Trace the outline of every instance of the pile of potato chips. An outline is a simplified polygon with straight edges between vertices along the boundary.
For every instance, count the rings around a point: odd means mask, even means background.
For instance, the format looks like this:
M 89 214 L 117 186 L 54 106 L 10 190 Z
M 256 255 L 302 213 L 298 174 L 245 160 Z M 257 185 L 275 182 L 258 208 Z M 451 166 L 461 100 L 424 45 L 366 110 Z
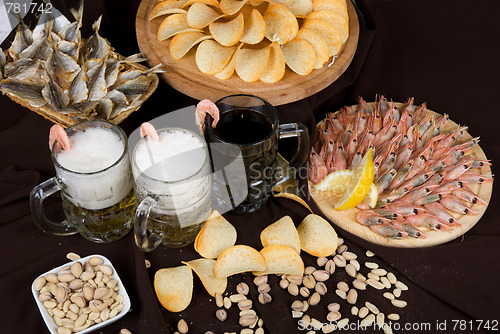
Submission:
M 181 0 L 165 0 L 158 3 L 150 13 L 150 20 L 160 17 L 166 16 L 160 26 L 157 34 L 160 42 L 171 38 L 170 53 L 173 59 L 182 59 L 192 48 L 196 47 L 195 61 L 198 68 L 202 73 L 222 79 L 229 79 L 235 73 L 246 82 L 260 81 L 272 84 L 282 79 L 287 67 L 299 75 L 307 75 L 315 69 L 321 68 L 340 53 L 349 35 L 349 22 L 346 0 Z
M 159 301 L 168 311 L 179 312 L 185 309 L 191 302 L 193 287 L 193 279 L 192 270 L 196 273 L 209 295 L 222 294 L 226 291 L 228 277 L 239 273 L 250 272 L 256 276 L 266 274 L 277 274 L 302 275 L 304 271 L 304 264 L 300 254 L 301 250 L 318 257 L 333 255 L 338 245 L 338 237 L 332 226 L 323 218 L 314 214 L 309 214 L 297 228 L 289 216 L 284 217 L 266 227 L 260 234 L 260 238 L 263 248 L 259 251 L 252 247 L 245 245 L 236 245 L 237 233 L 233 225 L 218 213 L 214 211 L 197 236 L 194 243 L 194 248 L 203 257 L 187 262 L 183 262 L 182 266 L 161 269 L 156 272 L 154 279 L 154 287 Z

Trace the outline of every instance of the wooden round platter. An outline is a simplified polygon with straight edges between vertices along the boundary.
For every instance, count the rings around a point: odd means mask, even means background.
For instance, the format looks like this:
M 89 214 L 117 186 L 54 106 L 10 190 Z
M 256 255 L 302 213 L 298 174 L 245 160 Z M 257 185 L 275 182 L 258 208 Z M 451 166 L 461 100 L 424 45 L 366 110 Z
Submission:
M 451 213 L 460 223 L 460 227 L 454 227 L 450 232 L 434 230 L 423 230 L 427 238 L 420 239 L 409 237 L 401 239 L 388 239 L 377 234 L 368 227 L 362 225 L 356 221 L 356 215 L 360 209 L 354 208 L 342 211 L 338 211 L 333 208 L 334 199 L 328 196 L 327 192 L 321 192 L 314 189 L 311 182 L 309 182 L 309 191 L 310 195 L 317 205 L 321 212 L 337 226 L 342 229 L 361 238 L 373 243 L 384 246 L 406 248 L 426 247 L 440 245 L 460 237 L 473 227 L 480 219 L 486 210 L 487 205 L 474 204 L 472 208 L 478 215 L 463 215 Z M 470 184 L 469 187 L 482 199 L 489 205 L 492 192 L 492 183 L 484 182 L 480 184 Z M 470 154 L 477 159 L 483 160 L 487 160 L 485 153 L 477 143 L 472 149 Z M 482 175 L 492 176 L 492 172 L 490 166 L 483 166 L 480 171 Z M 459 126 L 454 122 L 449 120 L 445 127 L 445 131 L 457 128 Z M 460 141 L 466 141 L 472 139 L 469 133 L 465 133 Z M 357 111 L 357 105 L 352 108 Z M 374 103 L 370 103 L 370 106 L 374 107 Z M 398 107 L 404 105 L 399 102 Z M 436 112 L 428 111 L 438 115 Z
M 184 94 L 199 100 L 208 99 L 215 101 L 228 95 L 243 93 L 255 95 L 265 99 L 274 105 L 280 105 L 306 98 L 320 91 L 334 82 L 347 69 L 356 51 L 359 35 L 359 23 L 356 11 L 350 0 L 346 1 L 349 18 L 349 37 L 346 42 L 343 50 L 333 63 L 320 69 L 316 69 L 308 75 L 302 76 L 296 74 L 287 68 L 285 75 L 282 80 L 272 84 L 261 82 L 246 82 L 242 80 L 235 74 L 227 80 L 221 80 L 213 76 L 203 74 L 198 69 L 195 63 L 195 47 L 188 54 L 179 60 L 175 60 L 170 56 L 169 47 L 171 39 L 160 42 L 157 38 L 157 31 L 165 16 L 149 20 L 148 18 L 151 11 L 156 4 L 156 0 L 143 0 L 139 7 L 136 18 L 136 33 L 139 47 L 141 51 L 149 60 L 151 66 L 162 63 L 167 71 L 159 75 L 171 86 Z

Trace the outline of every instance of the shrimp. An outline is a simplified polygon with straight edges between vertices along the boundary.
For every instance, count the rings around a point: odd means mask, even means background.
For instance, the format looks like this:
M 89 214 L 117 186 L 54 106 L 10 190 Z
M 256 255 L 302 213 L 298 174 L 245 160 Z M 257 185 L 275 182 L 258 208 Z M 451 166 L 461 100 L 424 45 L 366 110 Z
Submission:
M 485 175 L 472 171 L 468 171 L 468 172 L 463 173 L 458 179 L 464 183 L 471 184 L 479 184 L 484 182 L 491 183 L 493 180 L 493 176 Z
M 204 123 L 205 119 L 207 113 L 211 115 L 214 120 L 211 124 L 212 128 L 216 126 L 220 118 L 219 110 L 215 104 L 211 100 L 205 99 L 199 102 L 196 106 L 195 118 L 196 124 L 200 127 L 200 131 L 204 134 L 205 127 Z
M 409 223 L 418 228 L 418 227 L 422 227 L 429 228 L 436 230 L 450 230 L 450 228 L 445 224 L 437 218 L 437 216 L 427 213 L 421 213 L 419 214 L 405 217 L 405 218 Z
M 159 137 L 154 127 L 151 123 L 147 122 L 145 122 L 141 124 L 140 131 L 141 138 L 150 139 L 154 141 L 159 141 Z
M 58 124 L 54 124 L 50 129 L 49 136 L 49 149 L 52 151 L 55 141 L 60 142 L 63 150 L 70 150 L 71 148 L 69 138 L 66 132 L 62 126 Z
M 395 201 L 387 206 L 387 209 L 391 210 L 403 216 L 415 215 L 420 213 L 424 213 L 426 211 L 421 206 L 409 203 L 402 202 L 400 201 Z
M 469 202 L 473 204 L 483 205 L 487 205 L 486 201 L 485 201 L 475 194 L 470 188 L 466 186 L 462 186 L 461 188 L 456 189 L 451 192 L 451 194 L 462 200 Z
M 401 217 L 398 217 L 398 218 L 391 221 L 391 225 L 395 227 L 396 229 L 401 230 L 405 232 L 410 236 L 415 238 L 419 238 L 423 239 L 427 236 L 421 231 L 411 224 L 405 219 Z
M 430 186 L 422 185 L 412 190 L 405 195 L 400 198 L 400 200 L 404 202 L 413 203 L 419 199 L 428 195 L 432 192 L 432 190 L 436 188 L 438 186 Z
M 424 205 L 430 203 L 436 202 L 442 199 L 443 197 L 443 195 L 439 193 L 432 193 L 428 195 L 418 199 L 415 202 L 416 205 Z
M 467 215 L 476 215 L 478 214 L 469 207 L 463 203 L 460 199 L 455 196 L 450 194 L 439 201 L 440 204 L 445 208 L 453 212 L 454 212 Z
M 310 162 L 309 169 L 309 178 L 312 182 L 316 184 L 317 183 L 324 179 L 328 173 L 328 169 L 325 163 L 321 157 L 313 150 L 312 150 L 310 155 L 309 162 Z
M 413 159 L 410 159 L 402 166 L 398 170 L 393 180 L 387 189 L 391 190 L 399 188 L 403 183 L 406 179 L 409 172 L 413 166 Z
M 457 165 L 450 166 L 446 168 L 443 170 L 445 174 L 443 181 L 445 182 L 458 179 L 460 176 L 471 168 L 473 163 L 473 159 L 469 157 L 465 156 L 457 162 Z
M 447 195 L 454 191 L 455 190 L 463 187 L 463 183 L 460 181 L 454 180 L 456 181 L 451 181 L 443 184 L 441 185 L 432 192 L 434 193 L 438 193 L 443 195 Z
M 376 212 L 372 210 L 361 210 L 356 216 L 357 221 L 361 224 L 366 226 L 370 226 L 380 224 L 387 223 L 391 220 L 385 218 Z
M 407 237 L 407 233 L 399 230 L 387 223 L 383 223 L 385 224 L 371 225 L 370 227 L 373 231 L 379 235 L 380 235 L 389 239 L 400 239 L 404 237 Z
M 438 202 L 431 202 L 433 203 L 428 203 L 423 206 L 426 211 L 434 213 L 438 218 L 439 219 L 450 224 L 454 224 L 459 222 Z
M 389 185 L 390 185 L 397 173 L 398 172 L 394 169 L 390 169 L 387 171 L 381 176 L 376 180 L 375 184 L 377 188 L 379 196 Z

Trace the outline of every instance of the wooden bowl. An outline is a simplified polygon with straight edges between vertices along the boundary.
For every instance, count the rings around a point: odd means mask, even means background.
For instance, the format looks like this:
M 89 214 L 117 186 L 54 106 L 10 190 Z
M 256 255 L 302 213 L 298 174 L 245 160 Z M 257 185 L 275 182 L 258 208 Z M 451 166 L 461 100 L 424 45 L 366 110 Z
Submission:
M 270 84 L 258 81 L 249 83 L 242 80 L 235 74 L 229 79 L 221 80 L 213 76 L 206 75 L 200 72 L 195 63 L 195 47 L 188 54 L 179 60 L 175 60 L 170 56 L 169 47 L 171 39 L 160 42 L 157 38 L 157 33 L 159 26 L 165 17 L 156 18 L 150 21 L 148 17 L 157 0 L 142 0 L 138 10 L 136 20 L 136 31 L 138 43 L 141 51 L 149 60 L 151 66 L 162 63 L 167 71 L 159 76 L 175 89 L 182 93 L 199 100 L 206 98 L 215 101 L 228 95 L 243 93 L 259 96 L 274 105 L 280 105 L 306 98 L 320 91 L 334 82 L 346 70 L 354 56 L 357 46 L 359 34 L 359 23 L 355 8 L 351 2 L 347 0 L 347 8 L 349 16 L 349 37 L 341 54 L 335 60 L 333 64 L 314 70 L 309 75 L 301 76 L 287 68 L 285 75 L 280 81 Z

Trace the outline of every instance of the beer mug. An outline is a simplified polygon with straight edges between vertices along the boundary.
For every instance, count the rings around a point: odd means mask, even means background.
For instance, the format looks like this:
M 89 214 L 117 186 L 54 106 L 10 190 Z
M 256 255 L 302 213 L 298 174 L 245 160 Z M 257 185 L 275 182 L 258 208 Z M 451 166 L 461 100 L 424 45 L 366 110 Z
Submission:
M 159 141 L 143 138 L 136 144 L 132 157 L 132 167 L 135 184 L 135 191 L 138 205 L 134 221 L 134 231 L 136 244 L 142 251 L 150 251 L 156 248 L 160 243 L 169 247 L 181 247 L 192 243 L 201 228 L 210 215 L 212 187 L 209 154 L 205 143 L 200 136 L 188 130 L 180 128 L 166 128 L 158 131 Z
M 61 142 L 57 139 L 52 148 L 52 160 L 55 168 L 56 176 L 33 188 L 30 197 L 31 212 L 35 223 L 40 229 L 48 233 L 58 235 L 69 235 L 79 233 L 85 238 L 94 242 L 103 243 L 118 240 L 127 234 L 132 229 L 132 220 L 136 207 L 128 147 L 127 137 L 121 128 L 111 123 L 104 121 L 87 121 L 74 125 L 66 130 L 71 144 L 71 149 L 64 150 Z M 57 191 L 61 192 L 63 209 L 66 219 L 62 222 L 53 222 L 46 217 L 43 210 L 43 200 Z
M 223 212 L 232 210 L 235 214 L 245 214 L 259 210 L 264 206 L 276 185 L 285 180 L 285 175 L 292 176 L 296 169 L 302 166 L 308 157 L 309 143 L 308 129 L 303 123 L 297 123 L 279 124 L 278 110 L 268 102 L 258 97 L 244 94 L 238 94 L 225 97 L 215 103 L 220 113 L 220 118 L 216 126 L 212 127 L 213 118 L 208 115 L 205 119 L 205 137 L 209 145 L 214 171 L 214 190 L 218 203 L 218 210 Z M 278 140 L 293 137 L 297 138 L 298 148 L 294 156 L 288 164 L 278 153 Z

